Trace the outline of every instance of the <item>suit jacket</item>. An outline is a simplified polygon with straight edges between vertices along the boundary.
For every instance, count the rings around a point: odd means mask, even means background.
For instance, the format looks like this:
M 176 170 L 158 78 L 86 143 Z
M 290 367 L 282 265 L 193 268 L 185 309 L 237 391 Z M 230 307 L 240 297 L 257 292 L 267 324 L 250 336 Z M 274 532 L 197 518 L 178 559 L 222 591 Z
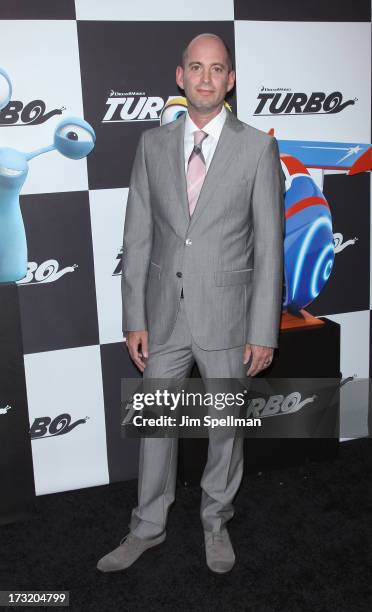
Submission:
M 229 111 L 193 214 L 190 219 L 184 164 L 184 115 L 167 125 L 147 130 L 141 135 L 132 169 L 124 229 L 122 280 L 123 332 L 147 329 L 152 340 L 159 345 L 166 342 L 174 327 L 183 287 L 186 312 L 192 336 L 197 345 L 206 350 L 227 349 L 247 343 L 277 347 L 283 288 L 284 179 L 275 138 L 244 123 Z

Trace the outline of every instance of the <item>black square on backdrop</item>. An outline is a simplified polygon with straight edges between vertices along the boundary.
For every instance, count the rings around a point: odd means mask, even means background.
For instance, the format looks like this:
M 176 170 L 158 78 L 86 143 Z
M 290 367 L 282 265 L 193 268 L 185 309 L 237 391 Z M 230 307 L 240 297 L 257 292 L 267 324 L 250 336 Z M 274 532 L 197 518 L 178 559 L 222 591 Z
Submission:
M 138 471 L 138 460 L 139 440 L 135 438 L 121 438 L 121 378 L 137 378 L 141 380 L 142 376 L 131 360 L 124 342 L 100 345 L 101 355 L 103 388 L 104 398 L 108 465 L 110 482 L 126 480 L 137 477 Z
M 25 19 L 36 20 L 46 19 L 51 20 L 57 19 L 62 20 L 70 19 L 72 20 L 76 18 L 75 11 L 75 0 L 0 0 L 0 19 L 5 19 L 14 20 L 18 19 L 25 20 Z
M 371 355 L 372 345 L 372 312 L 370 309 L 370 353 Z M 370 355 L 369 375 L 370 378 L 372 378 L 372 360 Z M 369 409 L 369 413 L 372 419 L 372 411 L 370 410 Z M 370 426 L 369 430 L 371 436 L 372 430 L 372 429 Z M 371 399 L 372 399 L 371 395 L 370 398 Z
M 140 92 L 145 98 L 159 98 L 166 102 L 169 96 L 182 95 L 175 82 L 175 68 L 180 62 L 183 49 L 195 35 L 205 32 L 212 32 L 221 36 L 234 53 L 234 22 L 107 22 L 78 21 L 78 36 L 83 95 L 84 117 L 94 127 L 97 137 L 95 149 L 87 159 L 89 183 L 89 189 L 128 187 L 132 164 L 139 137 L 143 130 L 159 126 L 159 121 L 120 120 L 120 110 L 103 123 L 104 118 L 113 105 L 107 102 L 111 92 L 120 93 Z M 233 93 L 227 100 L 236 109 L 235 94 Z M 140 96 L 134 96 L 133 109 Z
M 283 3 L 276 0 L 234 0 L 234 15 L 236 20 L 291 21 L 316 21 L 349 22 L 370 21 L 371 17 L 371 9 L 370 0 L 355 0 L 352 2 L 342 2 L 339 0 L 314 0 L 310 1 L 286 0 Z
M 31 281 L 19 286 L 22 328 L 23 332 L 24 352 L 30 353 L 98 344 L 99 340 L 90 216 L 88 191 L 56 193 L 21 196 L 21 208 L 25 226 L 28 245 L 28 261 L 32 268 L 27 278 Z
M 333 228 L 333 233 L 341 233 L 343 245 L 349 240 L 356 241 L 336 254 L 334 265 L 327 283 L 320 294 L 313 303 L 305 309 L 315 315 L 335 314 L 369 309 L 370 291 L 370 180 L 369 172 L 356 175 L 350 176 L 343 174 L 326 175 L 323 192 L 331 209 Z

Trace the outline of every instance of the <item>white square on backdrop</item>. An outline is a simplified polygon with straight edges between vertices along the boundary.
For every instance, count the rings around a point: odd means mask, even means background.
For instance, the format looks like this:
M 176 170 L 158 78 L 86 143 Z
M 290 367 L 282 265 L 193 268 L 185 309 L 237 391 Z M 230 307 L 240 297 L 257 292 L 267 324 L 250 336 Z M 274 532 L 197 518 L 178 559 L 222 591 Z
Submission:
M 140 21 L 168 21 L 172 20 L 189 21 L 217 21 L 234 19 L 234 0 L 229 0 L 189 0 L 183 3 L 172 0 L 158 0 L 154 2 L 140 2 L 117 0 L 105 0 L 105 2 L 94 2 L 90 0 L 75 0 L 77 20 L 112 20 L 129 21 L 133 20 Z
M 55 127 L 63 119 L 70 116 L 83 117 L 83 111 L 80 68 L 76 21 L 41 21 L 21 20 L 9 21 L 0 21 L 0 67 L 6 70 L 11 80 L 13 90 L 11 100 L 22 104 L 16 124 L 0 125 L 0 147 L 11 147 L 26 153 L 53 144 Z M 29 172 L 21 194 L 58 192 L 84 190 L 88 188 L 87 169 L 86 159 L 72 160 L 53 150 L 29 161 Z M 29 124 L 27 107 L 32 108 L 33 101 L 40 101 L 45 108 L 43 116 L 53 111 L 63 109 L 61 114 L 56 114 L 38 124 Z M 38 113 L 35 104 L 35 111 L 30 115 Z M 23 121 L 21 115 L 25 113 Z
M 105 415 L 103 394 L 100 349 L 98 345 L 30 354 L 24 356 L 30 426 L 37 436 L 32 438 L 32 448 L 36 493 L 39 495 L 105 484 L 109 482 L 106 441 Z
M 371 48 L 370 23 L 255 21 L 235 21 L 235 30 L 238 115 L 240 119 L 264 131 L 274 128 L 276 138 L 289 139 L 370 143 L 371 118 Z M 313 92 L 323 92 L 326 96 L 337 91 L 342 94 L 342 103 L 353 101 L 338 113 L 315 112 L 308 114 L 284 114 L 270 114 L 267 101 L 261 111 L 257 113 L 258 104 L 263 102 L 259 95 L 270 95 L 276 91 L 282 95 L 281 102 L 288 93 L 298 92 L 310 97 Z
M 115 189 L 91 190 L 89 193 L 95 277 L 100 344 L 123 341 L 122 326 L 121 277 L 121 252 L 123 241 L 123 233 L 126 205 L 128 194 L 128 188 L 119 188 Z

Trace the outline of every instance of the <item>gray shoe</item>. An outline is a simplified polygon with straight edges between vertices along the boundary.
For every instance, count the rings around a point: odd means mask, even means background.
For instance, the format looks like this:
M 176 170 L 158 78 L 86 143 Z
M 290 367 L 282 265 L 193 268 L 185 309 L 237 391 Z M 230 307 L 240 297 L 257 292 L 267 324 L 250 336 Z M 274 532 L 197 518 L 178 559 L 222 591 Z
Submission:
M 163 542 L 166 538 L 166 532 L 155 538 L 149 539 L 143 539 L 139 538 L 130 532 L 122 539 L 119 546 L 111 552 L 106 555 L 99 560 L 97 565 L 97 569 L 103 572 L 112 572 L 124 570 L 131 566 L 146 550 L 155 546 Z
M 206 561 L 208 566 L 213 572 L 222 573 L 230 571 L 234 565 L 235 561 L 235 555 L 227 529 L 226 528 L 219 532 L 214 532 L 204 531 L 205 546 L 206 554 Z

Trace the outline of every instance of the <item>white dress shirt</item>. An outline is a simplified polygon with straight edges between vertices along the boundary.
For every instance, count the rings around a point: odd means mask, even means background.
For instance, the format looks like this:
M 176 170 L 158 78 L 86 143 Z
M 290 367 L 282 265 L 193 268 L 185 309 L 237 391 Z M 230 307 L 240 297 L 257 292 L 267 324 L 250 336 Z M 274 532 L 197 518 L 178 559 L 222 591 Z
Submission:
M 206 165 L 206 172 L 208 170 L 220 137 L 221 132 L 226 119 L 226 114 L 227 112 L 225 106 L 222 106 L 220 113 L 204 126 L 202 130 L 208 134 L 208 136 L 202 143 L 202 150 Z M 184 137 L 185 171 L 185 175 L 187 172 L 188 161 L 194 146 L 194 132 L 200 130 L 191 119 L 188 112 L 186 114 Z

